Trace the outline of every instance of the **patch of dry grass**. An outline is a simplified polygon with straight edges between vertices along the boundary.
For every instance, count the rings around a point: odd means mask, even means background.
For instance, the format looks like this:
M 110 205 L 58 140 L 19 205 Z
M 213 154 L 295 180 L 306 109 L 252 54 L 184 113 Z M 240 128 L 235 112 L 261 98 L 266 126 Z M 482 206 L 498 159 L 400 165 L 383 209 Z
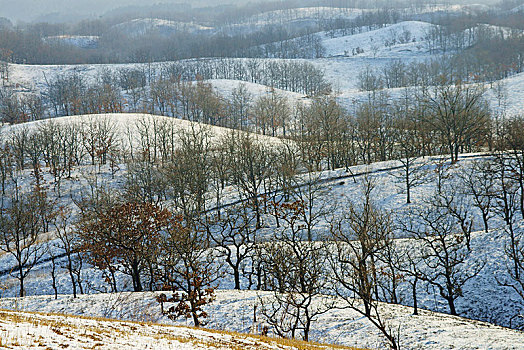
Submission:
M 107 318 L 66 315 L 57 313 L 25 312 L 20 312 L 5 310 L 0 310 L 0 320 L 17 324 L 28 323 L 36 327 L 41 326 L 49 327 L 53 332 L 62 337 L 69 338 L 74 331 L 81 331 L 84 337 L 88 338 L 97 344 L 102 345 L 116 335 L 120 336 L 133 334 L 148 337 L 153 339 L 183 343 L 190 343 L 200 346 L 234 350 L 251 349 L 267 349 L 275 347 L 302 350 L 313 350 L 336 349 L 360 350 L 352 347 L 306 342 L 298 340 L 266 337 L 250 334 L 243 334 L 235 332 L 160 324 L 147 322 L 137 322 L 116 320 Z M 173 334 L 168 330 L 179 329 L 205 331 L 212 336 L 198 338 L 189 332 L 183 335 Z M 94 321 L 98 324 L 74 324 L 74 319 Z M 212 334 L 220 335 L 221 337 L 213 337 Z

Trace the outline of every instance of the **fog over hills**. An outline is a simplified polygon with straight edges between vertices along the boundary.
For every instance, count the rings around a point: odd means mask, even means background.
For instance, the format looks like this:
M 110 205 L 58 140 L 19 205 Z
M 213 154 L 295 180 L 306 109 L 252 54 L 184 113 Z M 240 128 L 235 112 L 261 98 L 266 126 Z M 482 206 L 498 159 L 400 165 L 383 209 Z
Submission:
M 246 4 L 250 2 L 268 2 L 268 0 L 251 1 L 245 0 L 196 0 L 192 1 L 182 0 L 140 1 L 142 0 L 115 0 L 109 1 L 97 0 L 0 0 L 0 17 L 5 17 L 14 22 L 20 21 L 29 22 L 39 22 L 43 21 L 56 22 L 66 22 L 86 18 L 93 18 L 120 7 L 133 6 L 139 6 L 143 7 L 167 4 L 186 3 L 191 4 L 192 7 L 205 6 L 214 6 L 232 4 Z M 456 2 L 469 3 L 495 3 L 499 1 L 495 0 L 464 0 Z
M 48 21 L 59 22 L 96 17 L 102 15 L 106 12 L 120 7 L 133 6 L 143 6 L 163 4 L 189 3 L 193 6 L 223 5 L 231 3 L 245 3 L 248 1 L 242 0 L 227 0 L 223 1 L 211 0 L 182 1 L 178 0 L 147 1 L 133 0 L 114 0 L 110 1 L 98 0 L 19 0 L 15 1 L 11 0 L 0 0 L 0 17 L 4 17 L 8 18 L 14 22 L 19 21 Z

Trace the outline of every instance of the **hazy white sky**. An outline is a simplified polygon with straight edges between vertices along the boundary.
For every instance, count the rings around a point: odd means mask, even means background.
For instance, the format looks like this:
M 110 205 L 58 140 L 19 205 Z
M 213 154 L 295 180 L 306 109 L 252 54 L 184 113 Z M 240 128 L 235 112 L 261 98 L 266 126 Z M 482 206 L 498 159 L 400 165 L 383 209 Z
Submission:
M 95 16 L 100 15 L 112 9 L 123 6 L 130 5 L 151 5 L 159 3 L 190 3 L 196 5 L 208 3 L 223 4 L 237 2 L 247 2 L 247 0 L 155 0 L 151 1 L 143 0 L 0 0 L 0 17 L 6 17 L 14 21 L 20 20 L 25 21 L 30 21 L 43 15 L 52 13 L 56 13 Z
M 151 5 L 159 3 L 190 3 L 194 6 L 211 3 L 215 4 L 240 3 L 246 3 L 250 0 L 152 0 L 153 1 L 142 0 L 0 0 L 0 17 L 6 17 L 15 22 L 20 20 L 25 21 L 31 21 L 43 15 L 54 13 L 88 16 L 98 16 L 112 9 L 123 6 L 130 5 Z M 478 3 L 495 2 L 499 0 L 453 0 L 450 2 L 476 2 Z M 253 3 L 262 0 L 251 0 Z

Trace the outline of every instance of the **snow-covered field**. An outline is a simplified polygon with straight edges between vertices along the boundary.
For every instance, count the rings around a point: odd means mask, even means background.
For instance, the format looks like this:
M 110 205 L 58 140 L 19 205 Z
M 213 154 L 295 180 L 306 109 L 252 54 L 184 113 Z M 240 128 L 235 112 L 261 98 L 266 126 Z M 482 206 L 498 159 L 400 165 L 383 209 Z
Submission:
M 496 326 L 490 324 L 423 310 L 417 315 L 413 315 L 413 310 L 405 306 L 382 304 L 380 308 L 389 325 L 394 328 L 400 327 L 400 343 L 403 349 L 522 349 L 524 342 L 524 333 Z M 155 300 L 155 293 L 122 293 L 110 295 L 103 294 L 95 295 L 82 295 L 75 299 L 70 296 L 60 295 L 57 300 L 50 296 L 28 297 L 22 300 L 6 298 L 0 300 L 0 308 L 22 311 L 34 311 L 52 313 L 63 313 L 84 316 L 105 317 L 144 322 L 148 321 L 180 325 L 186 325 L 184 319 L 174 322 L 161 315 L 159 305 Z M 312 338 L 318 342 L 370 349 L 383 349 L 387 347 L 380 333 L 363 317 L 348 309 L 335 309 L 319 317 L 312 325 Z M 260 307 L 260 300 L 269 297 L 272 293 L 251 291 L 231 291 L 219 290 L 215 301 L 204 309 L 209 315 L 209 328 L 247 333 L 254 331 L 258 332 L 263 325 L 263 320 L 253 324 L 253 311 L 256 304 Z M 182 328 L 162 328 L 154 326 L 137 326 L 139 335 L 149 334 L 141 330 L 152 332 L 151 337 L 160 329 L 182 335 L 189 330 Z M 102 327 L 107 323 L 99 322 Z M 121 327 L 127 327 L 125 322 Z
M 246 335 L 148 323 L 124 322 L 98 318 L 75 317 L 56 314 L 34 313 L 6 311 L 0 311 L 0 336 L 2 348 L 26 350 L 41 349 L 71 349 L 78 350 L 83 349 L 124 350 L 147 349 L 164 350 L 245 349 L 249 350 L 306 349 L 328 349 L 328 346 L 302 344 L 298 342 L 294 345 L 290 342 L 275 339 L 255 337 Z
M 435 26 L 429 23 L 416 21 L 407 21 L 382 28 L 358 34 L 326 39 L 322 42 L 326 50 L 326 56 L 353 56 L 376 57 L 410 57 L 419 53 L 425 53 L 426 46 L 424 42 L 426 37 Z M 358 49 L 362 50 L 360 53 Z

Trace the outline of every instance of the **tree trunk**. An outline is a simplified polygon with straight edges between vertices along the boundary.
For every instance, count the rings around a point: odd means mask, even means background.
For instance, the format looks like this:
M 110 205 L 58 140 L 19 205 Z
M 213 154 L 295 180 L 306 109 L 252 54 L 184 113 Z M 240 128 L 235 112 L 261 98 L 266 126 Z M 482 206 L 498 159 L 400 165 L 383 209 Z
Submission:
M 73 292 L 73 297 L 76 298 L 77 296 L 77 292 L 75 280 L 73 272 L 71 257 L 72 256 L 68 255 L 68 269 L 72 284 Z
M 24 297 L 25 296 L 24 287 L 24 280 L 23 267 L 20 263 L 19 268 L 19 272 L 20 290 L 20 297 Z
M 132 276 L 134 291 L 136 292 L 140 292 L 142 291 L 142 287 L 140 279 L 140 275 L 139 264 L 138 262 L 133 262 L 132 265 Z
M 417 290 L 417 286 L 418 278 L 416 275 L 412 287 L 413 303 L 414 311 L 414 315 L 418 315 L 418 307 Z
M 483 212 L 482 215 L 484 226 L 485 232 L 488 233 L 489 229 L 488 222 L 488 218 L 487 214 Z
M 52 265 L 51 275 L 52 279 L 52 287 L 54 291 L 55 300 L 58 299 L 58 292 L 56 282 L 56 268 L 55 259 L 57 259 L 53 256 L 51 257 Z
M 236 290 L 240 290 L 240 278 L 239 267 L 237 266 L 233 268 L 234 272 L 234 281 L 235 285 L 234 289 Z

